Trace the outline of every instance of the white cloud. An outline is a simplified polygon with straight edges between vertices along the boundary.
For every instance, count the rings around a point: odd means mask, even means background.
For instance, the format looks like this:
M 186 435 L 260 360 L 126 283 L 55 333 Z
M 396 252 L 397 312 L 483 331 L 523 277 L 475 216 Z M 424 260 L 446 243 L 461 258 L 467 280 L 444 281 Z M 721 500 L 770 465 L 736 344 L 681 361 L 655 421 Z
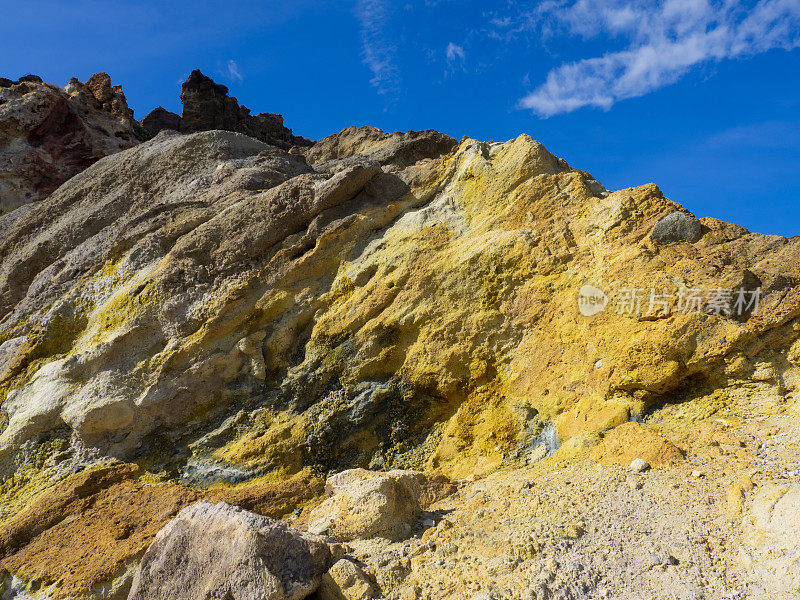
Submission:
M 452 42 L 447 45 L 445 53 L 448 63 L 451 63 L 458 59 L 463 63 L 465 59 L 465 53 L 463 47 Z
M 356 14 L 361 27 L 361 38 L 364 56 L 363 62 L 368 66 L 372 73 L 371 84 L 382 94 L 393 96 L 399 92 L 400 78 L 398 69 L 394 61 L 397 50 L 396 46 L 390 42 L 386 31 L 391 11 L 391 4 L 383 0 L 358 0 L 356 7 Z
M 229 80 L 234 81 L 241 83 L 243 81 L 243 77 L 237 64 L 235 60 L 231 59 L 227 61 L 225 75 Z
M 608 109 L 619 100 L 641 96 L 678 80 L 694 67 L 704 63 L 756 54 L 777 48 L 790 49 L 800 46 L 800 0 L 760 0 L 747 6 L 731 0 L 641 0 L 630 2 L 619 0 L 573 0 L 543 2 L 533 14 L 526 17 L 528 23 L 536 23 L 551 36 L 562 30 L 589 40 L 603 36 L 621 40 L 628 46 L 622 50 L 562 65 L 550 71 L 543 83 L 520 101 L 520 105 L 546 117 L 590 106 Z

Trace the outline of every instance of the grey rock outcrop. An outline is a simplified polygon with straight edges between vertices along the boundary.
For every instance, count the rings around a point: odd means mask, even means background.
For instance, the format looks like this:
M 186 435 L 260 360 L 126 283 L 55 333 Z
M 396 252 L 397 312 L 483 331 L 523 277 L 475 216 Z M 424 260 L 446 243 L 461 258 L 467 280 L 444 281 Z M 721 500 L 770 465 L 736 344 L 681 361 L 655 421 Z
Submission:
M 316 590 L 331 561 L 331 554 L 326 544 L 315 538 L 292 530 L 279 522 L 224 503 L 213 504 L 203 501 L 182 510 L 156 537 L 144 555 L 135 575 L 128 600 L 196 600 L 200 598 L 208 600 L 301 600 Z
M 652 237 L 655 242 L 662 245 L 684 242 L 693 243 L 699 240 L 702 234 L 702 227 L 700 221 L 696 218 L 683 212 L 676 211 L 660 220 L 655 226 L 652 233 Z

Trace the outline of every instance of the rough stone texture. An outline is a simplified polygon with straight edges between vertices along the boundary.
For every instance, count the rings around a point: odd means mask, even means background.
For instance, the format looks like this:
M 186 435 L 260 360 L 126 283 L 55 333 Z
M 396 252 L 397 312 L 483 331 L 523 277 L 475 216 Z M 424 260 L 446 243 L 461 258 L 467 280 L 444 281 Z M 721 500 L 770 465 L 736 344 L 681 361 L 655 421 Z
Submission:
M 426 467 L 459 476 L 491 471 L 525 450 L 546 422 L 554 422 L 562 439 L 613 427 L 659 403 L 698 397 L 716 410 L 758 411 L 785 400 L 797 381 L 797 366 L 782 359 L 798 335 L 798 240 L 750 233 L 707 219 L 708 233 L 694 246 L 655 247 L 646 240 L 655 222 L 676 209 L 653 185 L 594 197 L 583 172 L 572 170 L 527 136 L 491 146 L 466 139 L 453 155 L 433 156 L 391 174 L 362 156 L 307 165 L 301 158 L 232 132 L 208 132 L 186 136 L 164 135 L 95 164 L 48 198 L 43 210 L 8 225 L 0 247 L 0 342 L 11 342 L 0 384 L 8 424 L 0 435 L 0 449 L 9 459 L 23 444 L 66 426 L 81 444 L 120 458 L 159 450 L 164 429 L 196 458 L 248 473 L 301 469 L 305 464 L 339 469 L 353 466 Z M 578 315 L 573 295 L 586 277 L 650 289 L 673 285 L 673 277 L 711 287 L 748 269 L 763 281 L 762 309 L 742 323 L 721 315 L 675 314 L 669 319 L 641 319 L 609 310 L 588 320 Z M 385 146 L 403 155 L 403 133 Z M 172 466 L 186 468 L 185 453 Z M 729 384 L 715 391 L 721 375 Z M 388 155 L 386 165 L 403 162 Z
M 139 123 L 150 136 L 154 136 L 164 129 L 178 131 L 180 130 L 181 116 L 166 110 L 162 107 L 157 107 L 145 116 Z
M 308 528 L 312 533 L 329 535 L 341 541 L 379 537 L 393 539 L 407 537 L 420 511 L 419 498 L 421 494 L 420 484 L 412 472 L 394 471 L 384 474 L 358 469 L 344 471 L 328 479 L 325 490 L 331 496 L 310 512 Z
M 340 159 L 362 157 L 377 161 L 383 165 L 405 168 L 423 159 L 448 154 L 458 145 L 453 138 L 432 130 L 389 134 L 373 127 L 349 127 L 336 134 L 326 137 L 304 153 L 309 163 L 320 163 Z
M 368 600 L 373 597 L 374 590 L 372 585 L 367 578 L 361 568 L 348 559 L 340 559 L 333 564 L 327 573 L 323 575 L 321 584 L 318 593 L 319 600 Z
M 592 449 L 591 455 L 593 459 L 605 464 L 616 464 L 633 468 L 633 461 L 642 460 L 648 466 L 643 468 L 641 464 L 637 463 L 640 468 L 635 470 L 641 471 L 651 467 L 658 467 L 679 460 L 683 457 L 682 451 L 669 440 L 633 422 L 628 422 L 613 429 L 605 435 L 600 443 Z
M 96 588 L 112 585 L 115 580 L 120 584 L 130 586 L 132 573 L 127 572 L 138 560 L 159 530 L 184 507 L 200 499 L 229 502 L 264 515 L 279 518 L 318 495 L 322 489 L 322 480 L 299 475 L 287 481 L 270 483 L 254 482 L 235 487 L 200 491 L 173 484 L 148 485 L 138 479 L 142 471 L 135 465 L 121 464 L 90 469 L 70 476 L 62 482 L 38 496 L 23 510 L 0 526 L 0 566 L 16 573 L 20 572 L 43 588 L 51 588 L 52 598 L 78 597 Z
M 702 219 L 704 235 L 694 244 L 656 244 L 650 235 L 661 218 L 681 209 L 652 185 L 607 192 L 587 173 L 572 168 L 526 135 L 502 144 L 465 139 L 456 146 L 436 133 L 392 134 L 352 129 L 305 152 L 287 152 L 235 132 L 161 133 L 146 143 L 101 160 L 67 182 L 33 210 L 24 208 L 0 218 L 0 506 L 7 521 L 52 489 L 51 503 L 69 491 L 53 487 L 71 468 L 96 467 L 109 456 L 141 464 L 141 487 L 151 482 L 204 494 L 270 480 L 279 486 L 308 467 L 331 475 L 354 466 L 384 471 L 375 498 L 409 478 L 388 475 L 397 468 L 433 471 L 458 481 L 459 491 L 419 500 L 426 511 L 407 523 L 420 538 L 352 540 L 349 544 L 378 567 L 362 567 L 379 590 L 441 598 L 491 592 L 489 580 L 512 599 L 606 587 L 659 597 L 661 583 L 688 599 L 708 586 L 715 598 L 747 583 L 730 554 L 743 532 L 731 522 L 729 489 L 746 474 L 757 488 L 797 477 L 797 389 L 800 373 L 800 238 L 761 235 L 712 219 Z M 575 297 L 589 283 L 613 296 L 618 287 L 649 289 L 734 286 L 763 289 L 759 308 L 740 317 L 709 313 L 649 314 L 646 297 L 638 310 L 581 316 Z M 66 550 L 45 561 L 49 537 L 14 550 L 9 576 L 28 582 L 69 565 Z M 549 555 L 508 544 L 537 528 Z M 629 463 L 639 456 L 657 467 L 628 486 Z M 97 580 L 90 568 L 75 568 L 74 590 Z M 48 528 L 53 540 L 74 538 L 79 530 Z M 450 570 L 452 552 L 474 557 Z M 695 521 L 680 520 L 686 506 L 698 507 Z M 311 510 L 304 510 L 291 522 L 308 523 Z M 63 525 L 87 524 L 70 512 Z M 741 487 L 738 500 L 746 507 L 751 493 Z
M 156 537 L 144 555 L 132 585 L 128 600 L 196 600 L 201 597 L 210 600 L 301 600 L 316 590 L 330 563 L 330 552 L 323 542 L 291 530 L 281 523 L 224 503 L 213 504 L 200 502 L 181 511 Z
M 312 141 L 293 135 L 291 130 L 283 126 L 283 117 L 277 114 L 261 113 L 253 116 L 247 107 L 239 105 L 236 98 L 228 96 L 228 87 L 218 84 L 198 70 L 194 70 L 182 85 L 181 98 L 183 105 L 180 126 L 182 132 L 191 133 L 218 129 L 239 132 L 270 144 L 287 150 L 293 146 L 310 146 Z
M 677 211 L 668 215 L 656 223 L 652 233 L 653 240 L 658 244 L 669 244 L 683 242 L 693 243 L 699 240 L 702 234 L 702 226 L 700 220 L 683 212 Z
M 244 423 L 241 437 L 219 452 L 231 463 L 266 457 L 255 448 L 279 446 L 266 440 L 288 432 L 301 463 L 351 466 L 355 462 L 396 456 L 387 448 L 420 436 L 418 463 L 413 447 L 400 450 L 414 467 L 428 460 L 445 471 L 456 457 L 460 473 L 501 465 L 505 453 L 522 441 L 517 434 L 546 420 L 556 420 L 563 438 L 591 430 L 600 431 L 671 395 L 693 392 L 699 379 L 744 360 L 733 378 L 748 379 L 752 363 L 775 360 L 755 357 L 773 336 L 780 348 L 789 347 L 797 312 L 797 240 L 743 233 L 709 220 L 710 231 L 696 249 L 646 247 L 646 234 L 662 215 L 675 210 L 653 185 L 595 197 L 585 183 L 585 175 L 565 167 L 529 137 L 490 146 L 466 140 L 455 155 L 422 162 L 388 175 L 374 163 L 343 160 L 318 172 L 293 155 L 270 150 L 258 141 L 220 132 L 178 137 L 162 136 L 116 157 L 107 158 L 68 183 L 48 200 L 47 215 L 15 223 L 0 246 L 0 311 L 5 339 L 26 338 L 3 377 L 9 422 L 0 443 L 9 450 L 33 436 L 66 424 L 86 443 L 119 456 L 131 452 L 160 425 L 179 428 L 186 415 L 203 406 L 224 409 L 225 399 L 236 393 L 257 402 L 264 385 L 270 399 L 263 432 L 251 436 Z M 769 307 L 741 324 L 722 316 L 679 314 L 670 319 L 639 320 L 608 311 L 589 320 L 575 319 L 574 292 L 581 277 L 594 276 L 657 289 L 671 284 L 670 276 L 716 285 L 722 275 L 750 269 L 765 283 L 763 305 Z M 606 223 L 604 211 L 631 215 L 603 234 L 594 221 Z M 551 192 L 557 184 L 571 200 L 554 216 Z M 782 394 L 773 375 L 758 384 Z M 594 267 L 598 253 L 620 258 Z M 774 364 L 792 382 L 793 365 Z M 426 457 L 424 441 L 441 424 Z M 384 429 L 377 440 L 365 432 Z
M 43 199 L 65 181 L 103 157 L 133 146 L 140 142 L 132 112 L 128 107 L 120 86 L 112 86 L 108 74 L 94 74 L 85 85 L 73 78 L 64 90 L 42 82 L 39 78 L 25 77 L 13 84 L 0 86 L 0 212 L 31 202 Z
M 753 498 L 749 513 L 745 518 L 743 524 L 745 535 L 742 551 L 742 560 L 756 587 L 753 598 L 760 599 L 774 598 L 778 600 L 787 600 L 798 597 L 800 590 L 800 484 L 773 484 L 759 489 Z

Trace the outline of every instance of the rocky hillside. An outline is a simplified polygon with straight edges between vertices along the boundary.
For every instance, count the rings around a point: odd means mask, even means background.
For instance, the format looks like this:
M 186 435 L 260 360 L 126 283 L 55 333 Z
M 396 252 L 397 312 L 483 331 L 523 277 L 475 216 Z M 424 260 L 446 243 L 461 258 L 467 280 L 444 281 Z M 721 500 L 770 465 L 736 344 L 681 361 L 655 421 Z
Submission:
M 98 161 L 36 205 L 0 217 L 0 511 L 0 564 L 5 570 L 6 597 L 15 598 L 397 598 L 796 598 L 800 507 L 796 389 L 800 380 L 800 239 L 757 234 L 711 218 L 697 219 L 651 184 L 612 192 L 526 135 L 504 143 L 456 140 L 433 131 L 388 134 L 369 127 L 347 129 L 310 146 L 254 134 L 247 131 L 161 132 L 150 140 Z
M 283 118 L 280 114 L 262 113 L 252 116 L 249 109 L 228 95 L 228 89 L 195 70 L 182 85 L 183 115 L 178 115 L 158 107 L 137 123 L 120 85 L 113 86 L 107 73 L 96 73 L 84 84 L 73 77 L 64 89 L 45 83 L 36 75 L 27 75 L 15 81 L 0 76 L 0 215 L 24 204 L 42 200 L 63 183 L 101 158 L 131 147 L 167 129 L 190 133 L 219 129 L 239 132 L 286 150 L 296 146 L 311 146 L 310 140 L 293 134 L 283 123 Z

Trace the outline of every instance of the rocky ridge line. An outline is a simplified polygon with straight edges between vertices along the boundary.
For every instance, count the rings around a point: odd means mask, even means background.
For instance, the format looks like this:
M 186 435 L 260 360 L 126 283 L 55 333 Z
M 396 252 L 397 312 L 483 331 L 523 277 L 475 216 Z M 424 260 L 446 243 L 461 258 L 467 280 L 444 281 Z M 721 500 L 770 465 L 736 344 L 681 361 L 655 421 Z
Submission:
M 287 150 L 294 146 L 311 146 L 314 142 L 302 137 L 293 135 L 292 130 L 284 126 L 283 118 L 280 114 L 264 113 L 252 115 L 247 107 L 239 105 L 237 99 L 229 96 L 227 87 L 214 81 L 195 69 L 183 84 L 180 97 L 183 105 L 182 115 L 173 114 L 161 107 L 155 109 L 142 119 L 141 126 L 153 136 L 163 129 L 174 129 L 186 134 L 217 129 L 242 133 L 271 145 Z

